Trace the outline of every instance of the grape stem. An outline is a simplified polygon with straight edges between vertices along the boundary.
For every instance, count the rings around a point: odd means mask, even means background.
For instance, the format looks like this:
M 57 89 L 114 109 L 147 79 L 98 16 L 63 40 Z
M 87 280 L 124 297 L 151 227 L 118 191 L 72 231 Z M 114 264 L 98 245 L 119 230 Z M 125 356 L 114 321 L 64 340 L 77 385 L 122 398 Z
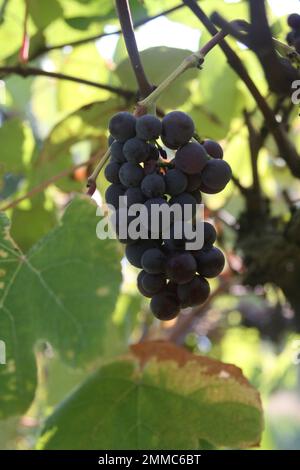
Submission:
M 203 48 L 187 57 L 183 61 L 155 90 L 144 99 L 138 102 L 138 106 L 148 108 L 153 106 L 165 90 L 183 73 L 187 70 L 195 67 L 201 69 L 206 55 L 217 45 L 225 38 L 228 33 L 222 30 L 221 30 L 212 37 L 203 47 Z
M 87 184 L 88 189 L 93 188 L 95 189 L 95 184 L 98 177 L 103 167 L 108 160 L 110 156 L 111 152 L 109 147 L 105 154 L 102 157 L 100 161 L 99 161 L 91 175 L 88 177 Z M 89 189 L 87 193 L 90 195 L 92 195 Z

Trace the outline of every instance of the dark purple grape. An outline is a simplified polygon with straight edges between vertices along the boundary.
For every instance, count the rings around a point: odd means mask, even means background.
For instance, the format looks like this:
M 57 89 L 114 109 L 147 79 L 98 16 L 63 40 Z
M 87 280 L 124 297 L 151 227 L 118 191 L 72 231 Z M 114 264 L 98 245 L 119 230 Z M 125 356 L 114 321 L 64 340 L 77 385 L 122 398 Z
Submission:
M 293 46 L 295 39 L 295 33 L 294 31 L 290 31 L 286 36 L 286 40 L 289 46 Z
M 171 294 L 167 290 L 153 296 L 150 303 L 150 307 L 153 313 L 159 320 L 166 321 L 174 319 L 179 313 L 180 309 L 180 305 L 177 297 Z
M 114 141 L 111 146 L 110 148 L 111 156 L 111 161 L 117 162 L 118 163 L 122 163 L 126 162 L 125 155 L 124 157 L 123 150 L 123 146 L 124 144 L 117 141 Z
M 121 167 L 119 173 L 119 177 L 121 182 L 124 186 L 128 188 L 131 187 L 135 187 L 139 186 L 144 176 L 144 172 L 141 166 L 135 164 L 130 162 L 125 162 Z
M 153 248 L 144 252 L 144 253 L 141 260 L 142 268 L 147 272 L 151 274 L 156 274 L 163 273 L 164 271 L 166 260 L 166 256 L 163 252 L 163 251 L 157 248 Z
M 172 149 L 176 149 L 183 145 L 188 143 L 192 137 L 195 130 L 193 120 L 186 114 L 180 111 L 174 111 L 169 113 L 163 118 L 162 123 L 162 130 L 161 137 L 163 142 L 168 148 Z
M 152 274 L 145 272 L 145 274 L 142 278 L 141 284 L 145 292 L 152 296 L 159 293 L 161 291 L 166 287 L 166 278 L 164 274 Z
M 135 137 L 126 141 L 123 148 L 123 152 L 126 159 L 129 162 L 137 164 L 146 161 L 148 157 L 149 153 L 149 146 L 147 143 L 140 139 L 136 137 Z
M 199 174 L 207 164 L 209 160 L 208 156 L 205 149 L 202 145 L 198 143 L 193 142 L 185 145 L 178 150 L 177 151 L 175 157 L 175 164 L 176 168 L 182 171 L 188 175 Z
M 172 281 L 181 284 L 188 282 L 195 276 L 197 268 L 197 264 L 194 257 L 190 253 L 186 252 L 176 253 L 172 256 L 167 259 L 166 266 L 166 271 L 167 277 Z
M 288 16 L 287 22 L 290 27 L 295 30 L 300 29 L 300 15 L 296 13 L 293 13 Z
M 189 192 L 193 192 L 200 189 L 201 184 L 201 174 L 195 174 L 191 175 L 187 175 L 188 185 L 187 183 L 186 191 Z
M 215 243 L 217 236 L 216 230 L 215 229 L 213 225 L 207 222 L 204 222 L 203 226 L 204 234 L 204 244 L 207 246 L 211 246 Z
M 148 198 L 153 198 L 161 196 L 165 193 L 165 184 L 163 176 L 153 173 L 144 177 L 141 184 L 141 189 L 144 195 Z
M 105 168 L 104 173 L 105 177 L 109 182 L 117 184 L 120 183 L 119 174 L 120 166 L 121 165 L 116 162 L 110 162 Z
M 187 178 L 185 174 L 179 170 L 177 169 L 169 169 L 165 175 L 166 193 L 167 193 L 172 196 L 175 196 L 185 191 L 185 190 L 187 186 Z
M 195 215 L 196 211 L 196 206 L 197 204 L 196 199 L 190 194 L 185 192 L 177 196 L 172 197 L 169 202 L 170 206 L 172 206 L 176 204 L 180 204 L 182 211 L 182 219 L 185 221 L 189 220 Z
M 136 119 L 131 113 L 127 112 L 119 112 L 112 117 L 109 123 L 109 129 L 110 133 L 113 137 L 115 139 L 121 142 L 124 142 L 131 138 L 135 136 L 136 132 L 135 129 L 136 123 Z
M 105 193 L 105 197 L 106 203 L 111 205 L 116 209 L 120 208 L 119 207 L 119 197 L 124 196 L 125 191 L 121 184 L 111 184 L 107 189 Z
M 152 296 L 152 294 L 149 294 L 144 288 L 142 284 L 143 277 L 145 276 L 146 272 L 144 271 L 140 271 L 137 278 L 137 286 L 140 293 L 145 297 L 151 298 Z
M 201 275 L 208 278 L 212 278 L 218 276 L 222 271 L 224 267 L 225 263 L 225 259 L 223 253 L 217 247 L 212 247 L 208 250 L 201 250 L 195 253 L 193 253 L 197 263 L 197 272 Z
M 169 210 L 169 204 L 165 199 L 161 197 L 156 197 L 158 198 L 154 198 L 148 199 L 145 203 L 145 207 L 147 211 L 148 217 L 148 227 L 151 232 L 153 236 L 161 233 L 165 228 L 167 223 L 163 216 L 164 209 Z M 160 212 L 158 217 L 155 216 L 153 212 L 159 211 L 158 210 L 163 212 Z
M 212 158 L 221 159 L 223 158 L 223 150 L 219 143 L 213 140 L 205 140 L 203 144 L 204 147 L 206 151 Z
M 154 115 L 146 114 L 137 119 L 136 124 L 136 131 L 137 137 L 146 141 L 149 141 L 158 139 L 161 133 L 162 125 L 160 120 Z
M 186 307 L 198 305 L 204 303 L 207 299 L 210 292 L 210 288 L 209 284 L 206 279 L 200 276 L 196 275 L 192 280 L 187 283 L 178 286 L 177 291 L 178 296 L 181 303 L 182 307 Z
M 142 192 L 140 188 L 141 187 L 131 187 L 126 190 L 124 195 L 127 197 L 127 203 L 128 207 L 129 207 L 134 204 L 143 204 L 145 201 L 145 197 Z
M 142 268 L 141 260 L 143 255 L 146 250 L 157 247 L 158 243 L 152 240 L 140 240 L 136 242 L 127 246 L 125 252 L 126 257 L 130 263 L 134 266 L 138 268 Z
M 202 173 L 202 184 L 200 189 L 204 192 L 207 192 L 202 188 L 207 188 L 208 190 L 215 191 L 220 191 L 224 189 L 227 184 L 230 180 L 232 175 L 231 169 L 227 162 L 223 160 L 217 159 L 213 159 L 208 162 L 204 169 Z

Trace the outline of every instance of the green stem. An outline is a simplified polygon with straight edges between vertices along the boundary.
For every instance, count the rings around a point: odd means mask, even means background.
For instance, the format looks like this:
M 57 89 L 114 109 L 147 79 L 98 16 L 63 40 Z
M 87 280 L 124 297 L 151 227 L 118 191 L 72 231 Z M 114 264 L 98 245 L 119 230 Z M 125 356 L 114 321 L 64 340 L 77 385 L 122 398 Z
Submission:
M 138 102 L 138 106 L 148 108 L 154 105 L 164 91 L 183 73 L 187 70 L 195 67 L 201 69 L 201 65 L 203 64 L 205 56 L 221 41 L 228 34 L 221 30 L 214 36 L 204 45 L 202 49 L 196 52 L 185 58 L 181 64 L 154 90 L 151 94 L 144 99 Z
M 109 158 L 110 156 L 110 146 L 96 166 L 92 174 L 88 177 L 87 186 L 88 187 L 93 187 L 103 167 Z

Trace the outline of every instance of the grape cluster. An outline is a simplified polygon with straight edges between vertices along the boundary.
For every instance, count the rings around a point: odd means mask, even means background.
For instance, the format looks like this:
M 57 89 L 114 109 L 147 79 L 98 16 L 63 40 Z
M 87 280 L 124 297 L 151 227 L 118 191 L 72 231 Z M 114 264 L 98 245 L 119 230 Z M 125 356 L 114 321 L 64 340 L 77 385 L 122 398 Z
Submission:
M 296 51 L 300 54 L 300 15 L 296 13 L 289 15 L 288 20 L 288 25 L 290 26 L 291 30 L 287 35 L 286 39 L 289 45 L 295 47 Z
M 167 239 L 163 237 L 161 225 L 159 236 L 146 239 L 132 240 L 128 236 L 122 237 L 120 230 L 122 222 L 118 222 L 119 196 L 127 196 L 128 207 L 139 202 L 148 209 L 147 216 L 151 219 L 151 208 L 153 204 L 172 206 L 174 204 L 191 204 L 193 223 L 197 204 L 201 203 L 201 192 L 213 194 L 223 190 L 231 178 L 231 168 L 223 159 L 223 152 L 221 146 L 213 140 L 206 140 L 201 143 L 192 138 L 195 132 L 193 120 L 186 114 L 179 111 L 172 111 L 160 121 L 157 117 L 147 114 L 137 118 L 128 112 L 120 112 L 112 117 L 109 124 L 111 152 L 111 158 L 105 170 L 106 179 L 111 183 L 105 194 L 106 202 L 114 207 L 116 212 L 116 223 L 115 228 L 119 241 L 126 244 L 126 257 L 133 266 L 141 269 L 137 279 L 137 285 L 141 294 L 151 299 L 150 306 L 154 315 L 161 320 L 171 320 L 178 315 L 180 308 L 201 304 L 209 297 L 210 288 L 207 279 L 217 276 L 223 269 L 225 261 L 223 253 L 213 245 L 216 239 L 216 231 L 210 223 L 204 221 L 204 244 L 201 250 L 191 251 L 185 249 L 186 240 L 173 237 L 175 230 L 171 224 L 170 230 L 171 236 Z M 165 161 L 167 154 L 158 141 L 159 137 L 165 148 L 175 151 L 175 157 L 169 162 Z M 128 216 L 128 224 L 133 218 Z

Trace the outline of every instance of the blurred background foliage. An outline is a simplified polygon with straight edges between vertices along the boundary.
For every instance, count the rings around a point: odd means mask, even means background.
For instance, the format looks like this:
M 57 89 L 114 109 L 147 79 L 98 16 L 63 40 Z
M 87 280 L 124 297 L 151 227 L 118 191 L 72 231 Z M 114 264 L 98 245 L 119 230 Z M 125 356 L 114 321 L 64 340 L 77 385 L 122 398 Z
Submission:
M 29 63 L 21 66 L 90 80 L 94 85 L 34 74 L 24 78 L 21 73 L 8 73 L 8 67 L 19 66 L 26 5 L 24 0 L 0 0 L 0 207 L 11 220 L 11 235 L 23 252 L 35 259 L 36 243 L 47 249 L 47 234 L 57 227 L 66 207 L 78 193 L 85 193 L 86 178 L 107 147 L 107 123 L 117 110 L 132 109 L 136 100 L 136 86 L 122 38 L 118 32 L 119 25 L 113 0 L 28 0 L 27 32 L 30 43 Z M 61 400 L 108 356 L 112 357 L 141 339 L 167 338 L 197 354 L 203 354 L 241 367 L 247 378 L 261 392 L 266 422 L 261 449 L 300 449 L 300 443 L 300 335 L 293 322 L 294 313 L 279 286 L 272 282 L 247 284 L 247 269 L 241 248 L 237 244 L 239 220 L 246 206 L 245 195 L 231 182 L 221 194 L 205 196 L 206 216 L 217 226 L 219 245 L 227 256 L 227 267 L 219 279 L 212 282 L 213 297 L 201 308 L 184 311 L 178 321 L 161 324 L 149 313 L 147 302 L 138 295 L 135 285 L 136 273 L 122 258 L 122 248 L 114 240 L 114 269 L 123 274 L 123 282 L 116 276 L 108 279 L 107 293 L 90 307 L 105 317 L 106 327 L 96 324 L 95 345 L 103 343 L 106 331 L 110 330 L 111 336 L 83 370 L 75 360 L 71 365 L 60 356 L 64 345 L 35 341 L 44 337 L 33 335 L 38 372 L 38 384 L 34 401 L 23 416 L 8 417 L 0 422 L 0 448 L 33 448 L 43 420 Z M 254 126 L 259 129 L 264 123 L 255 102 L 243 83 L 228 65 L 221 51 L 216 48 L 208 56 L 202 71 L 192 70 L 186 73 L 164 93 L 157 104 L 160 114 L 179 108 L 193 116 L 200 137 L 218 139 L 225 148 L 225 156 L 240 184 L 246 187 L 252 182 L 248 129 L 245 123 L 244 109 L 250 114 Z M 208 33 L 187 7 L 177 8 L 150 21 L 146 20 L 178 5 L 178 1 L 130 0 L 134 23 L 138 25 L 137 38 L 146 72 L 151 82 L 158 85 L 189 53 L 208 41 Z M 267 136 L 259 153 L 258 170 L 262 191 L 269 201 L 271 216 L 287 222 L 300 199 L 300 182 L 292 176 L 271 137 Z M 236 51 L 271 108 L 275 109 L 278 97 L 271 93 L 258 60 L 252 51 L 229 38 L 230 46 Z M 95 241 L 96 216 L 88 223 L 89 235 L 78 229 L 78 246 L 85 242 L 91 280 L 98 274 L 96 263 L 104 263 L 105 242 Z M 201 6 L 208 16 L 216 10 L 227 19 L 248 19 L 248 1 L 202 0 Z M 286 14 L 293 11 L 294 2 L 286 2 L 285 9 L 278 11 L 279 0 L 269 4 L 268 15 L 275 37 L 284 42 L 287 31 Z M 292 141 L 300 149 L 299 108 L 285 100 L 287 110 L 286 125 Z M 96 199 L 99 204 L 106 188 L 104 178 L 100 175 Z M 72 271 L 62 271 L 57 267 L 61 281 L 68 284 Z M 43 260 L 47 265 L 59 258 L 50 249 Z M 77 224 L 83 223 L 85 211 L 90 210 L 79 204 Z M 89 278 L 82 277 L 72 284 L 75 290 L 80 287 L 79 281 L 89 283 Z M 23 311 L 28 315 L 32 313 L 29 307 Z

